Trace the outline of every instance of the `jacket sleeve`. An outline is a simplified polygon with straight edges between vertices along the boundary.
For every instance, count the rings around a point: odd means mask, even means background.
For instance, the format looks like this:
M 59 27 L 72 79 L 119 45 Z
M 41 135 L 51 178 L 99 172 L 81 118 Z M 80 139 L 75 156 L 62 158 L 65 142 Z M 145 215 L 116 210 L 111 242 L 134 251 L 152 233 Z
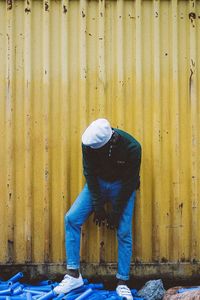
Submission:
M 140 184 L 140 176 L 141 154 L 141 147 L 139 143 L 135 140 L 129 145 L 127 150 L 128 162 L 127 170 L 125 174 L 122 179 L 122 187 L 114 206 L 113 207 L 114 212 L 115 212 L 121 215 L 123 212 L 124 208 L 126 205 L 129 198 L 133 192 L 134 191 L 139 188 Z
M 85 177 L 89 190 L 91 194 L 92 199 L 92 203 L 94 211 L 96 211 L 102 207 L 101 194 L 99 185 L 97 177 L 95 173 L 95 161 L 93 157 L 92 153 L 88 147 L 82 144 L 82 149 L 83 169 L 83 173 Z

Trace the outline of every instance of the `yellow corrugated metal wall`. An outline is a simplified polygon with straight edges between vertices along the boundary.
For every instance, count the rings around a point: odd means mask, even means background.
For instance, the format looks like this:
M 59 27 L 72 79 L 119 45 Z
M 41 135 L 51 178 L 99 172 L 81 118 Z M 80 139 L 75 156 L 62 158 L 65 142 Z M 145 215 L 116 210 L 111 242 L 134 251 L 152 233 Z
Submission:
M 73 202 L 83 185 L 81 153 L 81 134 L 88 124 L 97 117 L 107 117 L 112 125 L 128 131 L 142 143 L 143 155 L 141 174 L 142 180 L 135 211 L 133 236 L 134 240 L 134 251 L 133 260 L 145 262 L 155 262 L 200 261 L 200 206 L 199 202 L 200 192 L 200 51 L 200 1 L 154 0 L 127 0 L 107 1 L 65 0 L 27 1 L 0 0 L 0 259 L 0 263 L 49 262 L 59 263 L 65 261 L 64 238 L 64 214 Z M 115 239 L 112 232 L 97 229 L 90 219 L 84 227 L 82 237 L 82 260 L 88 262 L 115 262 L 117 256 Z

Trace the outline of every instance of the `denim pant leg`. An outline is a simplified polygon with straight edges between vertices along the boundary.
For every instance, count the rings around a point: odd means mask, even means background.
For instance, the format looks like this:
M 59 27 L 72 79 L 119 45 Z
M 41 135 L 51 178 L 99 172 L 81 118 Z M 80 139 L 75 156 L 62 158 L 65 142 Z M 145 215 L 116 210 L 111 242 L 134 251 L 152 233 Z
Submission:
M 65 244 L 66 248 L 67 266 L 68 269 L 78 269 L 80 266 L 80 245 L 81 229 L 81 225 L 85 222 L 92 210 L 91 194 L 90 193 L 87 184 L 86 184 L 81 192 L 65 216 Z
M 132 220 L 134 207 L 135 197 L 135 192 L 133 192 L 128 201 L 121 218 L 118 230 L 117 229 L 118 249 L 118 272 L 116 276 L 118 279 L 127 280 L 129 279 L 130 266 L 131 262 L 132 254 Z
M 118 230 L 117 229 L 118 251 L 118 272 L 116 276 L 118 279 L 127 280 L 129 279 L 130 266 L 131 262 L 132 252 L 132 220 L 134 207 L 135 197 L 135 192 L 133 192 L 131 196 L 129 198 L 122 214 Z M 110 194 L 111 202 L 114 203 L 120 192 L 121 188 L 121 182 L 117 181 L 111 184 L 111 190 Z

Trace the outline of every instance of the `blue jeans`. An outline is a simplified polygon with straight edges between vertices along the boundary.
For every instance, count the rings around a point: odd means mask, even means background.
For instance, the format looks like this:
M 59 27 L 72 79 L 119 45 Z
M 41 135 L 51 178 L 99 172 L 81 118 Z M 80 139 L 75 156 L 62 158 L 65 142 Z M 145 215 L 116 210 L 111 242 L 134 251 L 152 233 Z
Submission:
M 88 217 L 92 212 L 92 206 L 91 195 L 87 185 L 87 183 L 65 216 L 65 236 L 67 264 L 67 269 L 78 269 L 80 266 L 80 247 L 81 227 Z M 134 207 L 135 197 L 135 193 L 134 191 L 128 200 L 127 204 L 124 209 L 117 232 L 118 248 L 118 272 L 116 276 L 118 279 L 127 280 L 129 279 L 129 275 L 132 253 L 132 219 Z M 106 182 L 99 178 L 99 183 L 100 189 L 104 199 L 108 199 L 113 204 L 118 196 L 121 189 L 121 181 L 110 182 Z

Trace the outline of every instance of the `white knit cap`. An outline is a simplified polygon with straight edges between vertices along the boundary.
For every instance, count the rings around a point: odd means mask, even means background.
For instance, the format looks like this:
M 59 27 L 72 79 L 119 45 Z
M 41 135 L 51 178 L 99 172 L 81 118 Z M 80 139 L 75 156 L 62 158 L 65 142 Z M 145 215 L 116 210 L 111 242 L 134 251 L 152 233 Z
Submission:
M 112 135 L 112 129 L 109 122 L 105 119 L 101 119 L 103 118 L 93 121 L 85 131 L 82 136 L 82 143 L 87 146 L 92 147 L 90 148 L 97 149 L 103 147 L 110 139 Z

